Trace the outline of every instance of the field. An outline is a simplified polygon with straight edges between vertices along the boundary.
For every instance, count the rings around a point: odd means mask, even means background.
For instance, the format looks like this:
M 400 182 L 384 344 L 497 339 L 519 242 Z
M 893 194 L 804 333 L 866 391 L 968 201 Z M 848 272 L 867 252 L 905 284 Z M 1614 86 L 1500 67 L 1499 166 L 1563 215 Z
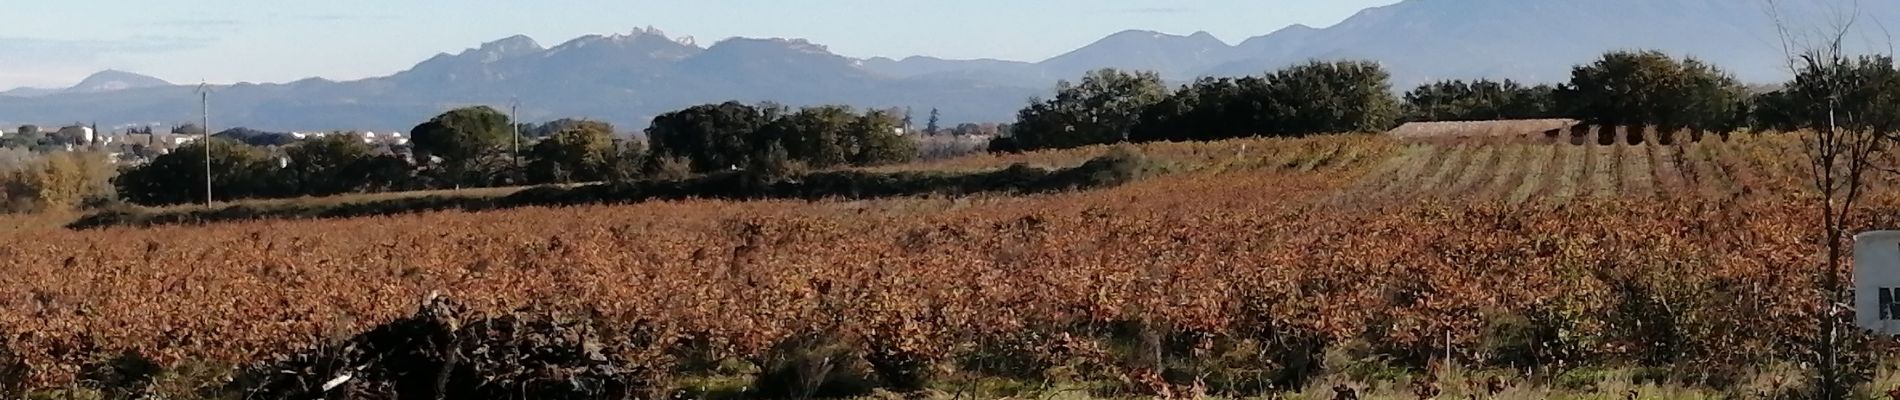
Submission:
M 1335 387 L 1374 397 L 1625 397 L 1767 397 L 1797 386 L 1804 342 L 1815 335 L 1818 244 L 1797 137 L 1739 135 L 1727 142 L 1612 146 L 1469 142 L 1424 144 L 1361 136 L 1141 145 L 1166 173 L 1112 188 L 1050 194 L 803 201 L 678 201 L 328 220 L 270 221 L 91 231 L 20 227 L 0 238 L 0 398 L 35 393 L 158 393 L 165 398 L 307 398 L 330 378 L 356 372 L 336 390 L 371 398 L 430 391 L 415 382 L 454 382 L 451 398 L 514 393 L 633 393 L 690 398 L 860 396 L 919 390 L 927 397 L 1297 396 L 1332 399 Z M 886 169 L 983 170 L 1019 163 L 1069 166 L 1111 150 L 1099 147 L 1011 156 L 976 156 Z M 1857 227 L 1892 227 L 1899 200 L 1884 176 Z M 1870 342 L 1863 361 L 1871 373 L 1892 357 Z M 1882 372 L 1868 393 L 1884 392 L 1894 381 Z
M 1360 202 L 1374 198 L 1536 205 L 1555 205 L 1605 200 L 1634 200 L 1679 198 L 1723 202 L 1751 199 L 1786 199 L 1808 191 L 1809 170 L 1799 138 L 1791 136 L 1762 136 L 1744 135 L 1727 142 L 1710 141 L 1675 145 L 1640 144 L 1592 145 L 1564 145 L 1470 142 L 1461 144 L 1415 145 L 1377 170 L 1370 177 L 1340 194 L 1345 201 Z

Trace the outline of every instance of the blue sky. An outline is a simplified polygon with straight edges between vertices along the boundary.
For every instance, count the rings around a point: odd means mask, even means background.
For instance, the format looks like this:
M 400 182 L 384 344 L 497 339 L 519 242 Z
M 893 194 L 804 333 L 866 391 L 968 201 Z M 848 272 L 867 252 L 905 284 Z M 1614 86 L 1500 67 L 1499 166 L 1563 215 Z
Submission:
M 527 34 L 548 47 L 581 35 L 624 32 L 650 25 L 676 36 L 694 36 L 703 46 L 731 36 L 807 38 L 852 57 L 928 55 L 953 58 L 995 58 L 1037 61 L 1126 29 L 1146 29 L 1182 34 L 1205 30 L 1232 44 L 1297 22 L 1320 27 L 1333 24 L 1364 8 L 1389 4 L 1398 0 L 891 0 L 340 0 L 306 1 L 246 0 L 20 0 L 0 6 L 0 89 L 22 86 L 64 87 L 97 70 L 113 68 L 148 74 L 176 82 L 283 82 L 316 75 L 337 80 L 393 74 L 439 52 L 453 52 L 508 35 Z

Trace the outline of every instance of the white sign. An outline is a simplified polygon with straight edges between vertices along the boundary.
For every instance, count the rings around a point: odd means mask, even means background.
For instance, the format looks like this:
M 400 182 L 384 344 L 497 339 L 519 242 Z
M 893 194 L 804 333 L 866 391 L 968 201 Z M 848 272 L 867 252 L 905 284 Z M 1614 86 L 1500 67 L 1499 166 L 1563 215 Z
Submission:
M 1884 334 L 1900 334 L 1900 231 L 1876 231 L 1857 235 L 1854 240 L 1854 305 L 1856 313 L 1856 324 L 1860 327 Z

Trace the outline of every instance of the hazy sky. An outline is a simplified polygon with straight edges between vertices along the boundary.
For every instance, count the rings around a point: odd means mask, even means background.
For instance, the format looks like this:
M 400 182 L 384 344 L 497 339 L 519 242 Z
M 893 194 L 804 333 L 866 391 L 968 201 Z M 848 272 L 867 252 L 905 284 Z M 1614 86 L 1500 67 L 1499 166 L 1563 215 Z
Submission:
M 1038 61 L 1125 29 L 1146 29 L 1183 34 L 1205 29 L 1231 44 L 1296 23 L 1320 26 L 1333 24 L 1364 8 L 1389 4 L 1398 0 L 899 0 L 333 0 L 311 1 L 239 0 L 7 0 L 0 7 L 0 89 L 22 86 L 65 87 L 98 70 L 113 68 L 148 74 L 175 82 L 280 82 L 315 76 L 343 80 L 390 74 L 440 52 L 453 52 L 513 34 L 527 34 L 548 47 L 581 35 L 625 32 L 651 25 L 675 36 L 694 36 L 702 46 L 731 36 L 807 38 L 852 57 L 928 55 L 953 58 L 995 58 Z

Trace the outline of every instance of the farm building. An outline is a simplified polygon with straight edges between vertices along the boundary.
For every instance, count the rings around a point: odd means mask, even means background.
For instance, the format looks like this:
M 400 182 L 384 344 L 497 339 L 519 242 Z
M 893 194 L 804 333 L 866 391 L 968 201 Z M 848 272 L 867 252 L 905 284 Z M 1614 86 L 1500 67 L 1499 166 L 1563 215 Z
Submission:
M 1581 121 L 1570 119 L 1531 119 L 1523 120 L 1469 121 L 1419 122 L 1407 123 L 1389 131 L 1388 135 L 1403 139 L 1491 138 L 1524 138 L 1555 137 L 1567 130 L 1580 125 Z

